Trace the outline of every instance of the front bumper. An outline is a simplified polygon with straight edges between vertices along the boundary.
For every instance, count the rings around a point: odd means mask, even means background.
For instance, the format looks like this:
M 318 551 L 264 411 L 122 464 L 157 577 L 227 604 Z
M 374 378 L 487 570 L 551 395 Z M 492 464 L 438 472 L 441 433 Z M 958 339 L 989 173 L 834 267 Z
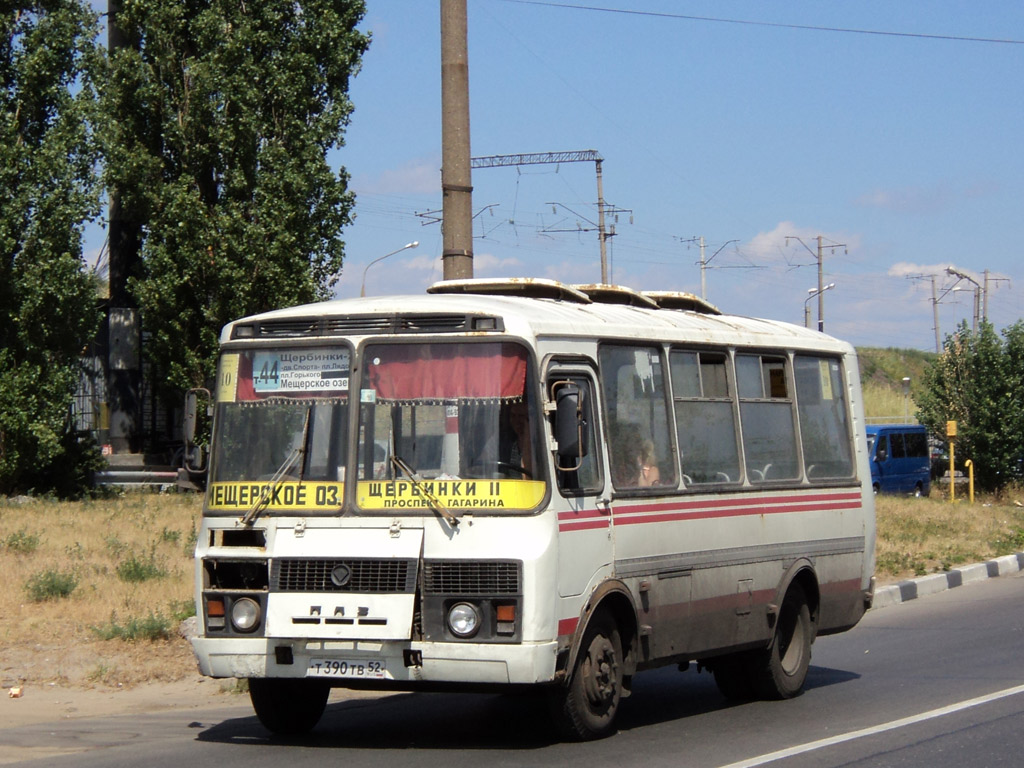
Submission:
M 550 682 L 555 679 L 557 643 L 487 644 L 475 643 L 384 641 L 327 641 L 302 639 L 226 638 L 195 637 L 192 643 L 201 674 L 217 678 L 246 678 L 253 677 L 298 678 L 306 677 L 311 659 L 335 659 L 348 661 L 384 661 L 390 680 L 399 683 L 533 684 Z M 361 681 L 350 678 L 330 678 L 331 683 L 341 686 Z M 282 656 L 289 657 L 292 663 L 278 663 Z M 291 652 L 282 654 L 281 647 L 288 647 Z M 415 659 L 416 663 L 407 665 L 408 659 Z

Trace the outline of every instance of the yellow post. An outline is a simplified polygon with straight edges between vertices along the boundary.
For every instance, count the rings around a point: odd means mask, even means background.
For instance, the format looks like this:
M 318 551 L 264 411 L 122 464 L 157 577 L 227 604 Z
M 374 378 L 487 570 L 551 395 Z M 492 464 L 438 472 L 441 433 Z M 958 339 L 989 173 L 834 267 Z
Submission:
M 951 503 L 955 501 L 955 463 L 954 458 L 955 450 L 954 445 L 957 432 L 957 423 L 955 420 L 947 421 L 946 432 L 949 443 L 950 469 L 949 468 L 950 498 Z
M 966 460 L 965 465 L 968 471 L 969 483 L 969 502 L 973 504 L 974 500 L 974 481 L 973 460 Z
M 950 464 L 949 473 L 950 495 L 950 501 L 955 502 L 955 472 L 954 453 L 955 453 L 953 440 L 949 444 Z

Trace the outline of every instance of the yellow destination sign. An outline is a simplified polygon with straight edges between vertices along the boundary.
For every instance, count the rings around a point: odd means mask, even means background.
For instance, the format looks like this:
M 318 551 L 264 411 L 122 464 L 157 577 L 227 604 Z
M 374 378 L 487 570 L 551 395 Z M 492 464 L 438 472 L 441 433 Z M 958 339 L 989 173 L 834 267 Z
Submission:
M 542 481 L 524 480 L 424 480 L 417 485 L 409 481 L 360 481 L 357 486 L 357 504 L 364 510 L 399 510 L 430 511 L 430 497 L 451 510 L 530 509 L 540 504 L 545 494 L 545 485 Z M 267 511 L 338 512 L 343 504 L 344 482 L 288 481 L 274 485 L 268 482 L 216 482 L 209 485 L 207 504 L 210 510 L 245 512 L 256 504 L 264 504 Z
M 409 481 L 360 481 L 357 486 L 357 503 L 362 509 L 383 510 L 397 510 L 401 509 L 430 510 L 428 499 L 432 498 L 451 510 L 529 509 L 538 505 L 544 497 L 545 482 L 529 480 L 425 480 L 415 484 Z
M 290 481 L 274 485 L 268 482 L 218 482 L 210 484 L 208 495 L 208 508 L 212 510 L 246 511 L 255 504 L 260 503 L 266 495 L 266 510 L 337 511 L 343 506 L 344 484 L 339 482 L 298 482 Z

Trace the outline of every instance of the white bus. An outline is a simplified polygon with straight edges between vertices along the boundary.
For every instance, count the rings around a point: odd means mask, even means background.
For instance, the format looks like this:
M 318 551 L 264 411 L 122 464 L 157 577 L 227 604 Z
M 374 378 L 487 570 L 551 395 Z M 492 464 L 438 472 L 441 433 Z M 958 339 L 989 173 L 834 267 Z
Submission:
M 727 315 L 689 294 L 633 291 L 612 286 L 573 286 L 537 279 L 447 281 L 423 295 L 342 300 L 269 312 L 224 327 L 216 388 L 209 478 L 196 555 L 198 635 L 192 644 L 204 675 L 247 679 L 254 710 L 271 732 L 300 733 L 317 725 L 332 687 L 479 690 L 529 688 L 544 693 L 563 735 L 584 740 L 608 734 L 636 673 L 669 663 L 709 670 L 725 696 L 740 699 L 793 697 L 804 687 L 814 637 L 854 627 L 872 601 L 875 523 L 856 355 L 851 345 L 794 325 Z

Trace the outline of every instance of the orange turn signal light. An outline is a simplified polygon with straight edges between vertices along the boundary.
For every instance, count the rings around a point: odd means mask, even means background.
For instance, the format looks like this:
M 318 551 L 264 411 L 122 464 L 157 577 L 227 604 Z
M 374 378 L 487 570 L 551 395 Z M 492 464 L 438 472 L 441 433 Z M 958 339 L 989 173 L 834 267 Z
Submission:
M 516 606 L 513 604 L 509 604 L 505 605 L 496 605 L 496 619 L 500 622 L 514 622 L 516 618 Z

